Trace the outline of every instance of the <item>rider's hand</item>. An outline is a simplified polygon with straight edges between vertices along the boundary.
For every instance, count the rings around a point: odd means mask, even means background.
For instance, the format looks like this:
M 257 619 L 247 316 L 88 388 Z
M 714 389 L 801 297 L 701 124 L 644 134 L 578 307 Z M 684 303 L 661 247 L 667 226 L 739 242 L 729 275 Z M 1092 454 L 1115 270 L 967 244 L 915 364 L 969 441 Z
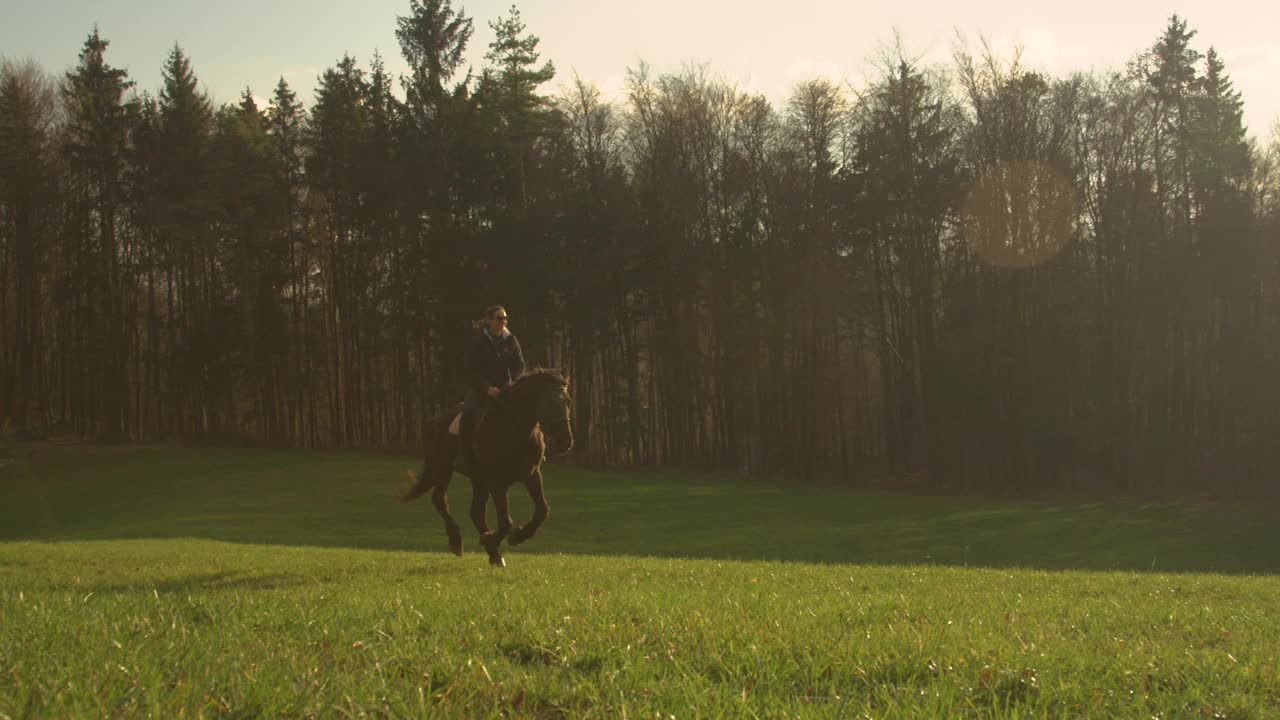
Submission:
M 496 399 L 501 392 L 499 388 L 491 386 L 487 390 L 487 395 L 491 398 Z

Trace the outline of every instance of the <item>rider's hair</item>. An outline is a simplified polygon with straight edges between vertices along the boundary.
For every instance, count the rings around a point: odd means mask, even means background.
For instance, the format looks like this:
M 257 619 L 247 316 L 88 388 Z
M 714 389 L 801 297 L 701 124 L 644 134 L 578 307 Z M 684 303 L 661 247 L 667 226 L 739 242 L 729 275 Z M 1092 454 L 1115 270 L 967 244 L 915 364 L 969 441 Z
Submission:
M 506 311 L 502 305 L 493 305 L 486 309 L 484 317 L 472 322 L 473 328 L 478 329 L 485 327 L 487 324 L 489 319 L 495 315 L 498 311 L 502 311 L 505 315 Z

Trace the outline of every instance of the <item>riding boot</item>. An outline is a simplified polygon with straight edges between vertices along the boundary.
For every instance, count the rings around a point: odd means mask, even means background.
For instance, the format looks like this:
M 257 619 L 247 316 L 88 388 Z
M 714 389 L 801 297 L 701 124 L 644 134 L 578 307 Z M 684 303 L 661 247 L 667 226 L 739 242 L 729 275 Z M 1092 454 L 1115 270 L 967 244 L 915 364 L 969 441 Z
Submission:
M 474 444 L 472 440 L 475 421 L 475 408 L 467 407 L 463 410 L 459 426 L 457 450 L 462 469 L 469 474 L 474 462 L 474 453 L 473 448 Z
M 462 462 L 462 466 L 470 475 L 470 469 L 475 466 L 476 461 L 474 440 L 476 431 L 483 419 L 487 405 L 485 397 L 476 395 L 468 397 L 463 410 L 460 422 L 458 442 L 459 454 Z

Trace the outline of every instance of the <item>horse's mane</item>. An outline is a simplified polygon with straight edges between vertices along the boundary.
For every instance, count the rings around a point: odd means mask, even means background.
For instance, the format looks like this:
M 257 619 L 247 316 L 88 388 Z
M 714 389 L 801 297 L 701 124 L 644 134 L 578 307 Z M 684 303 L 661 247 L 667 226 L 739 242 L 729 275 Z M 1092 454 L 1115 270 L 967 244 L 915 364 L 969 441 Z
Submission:
M 566 388 L 569 382 L 560 370 L 552 368 L 531 368 L 526 370 L 511 383 L 513 388 L 527 382 L 543 382 L 552 383 Z

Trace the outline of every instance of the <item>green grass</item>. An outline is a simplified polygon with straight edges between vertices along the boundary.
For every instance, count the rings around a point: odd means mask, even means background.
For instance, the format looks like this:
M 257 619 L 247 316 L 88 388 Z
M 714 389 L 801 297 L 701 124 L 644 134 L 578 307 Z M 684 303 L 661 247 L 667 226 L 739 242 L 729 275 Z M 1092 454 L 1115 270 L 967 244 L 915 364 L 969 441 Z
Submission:
M 1274 507 L 1187 504 L 1005 503 L 744 483 L 683 473 L 604 472 L 555 466 L 546 474 L 552 515 L 537 538 L 506 552 L 509 568 L 489 569 L 469 529 L 466 557 L 447 556 L 440 524 L 429 504 L 392 501 L 411 459 L 357 454 L 188 449 L 47 450 L 0 471 L 0 717 L 721 717 L 1280 718 L 1280 532 Z M 465 480 L 450 494 L 456 509 L 466 508 Z M 522 497 L 513 513 L 521 523 L 530 506 Z

